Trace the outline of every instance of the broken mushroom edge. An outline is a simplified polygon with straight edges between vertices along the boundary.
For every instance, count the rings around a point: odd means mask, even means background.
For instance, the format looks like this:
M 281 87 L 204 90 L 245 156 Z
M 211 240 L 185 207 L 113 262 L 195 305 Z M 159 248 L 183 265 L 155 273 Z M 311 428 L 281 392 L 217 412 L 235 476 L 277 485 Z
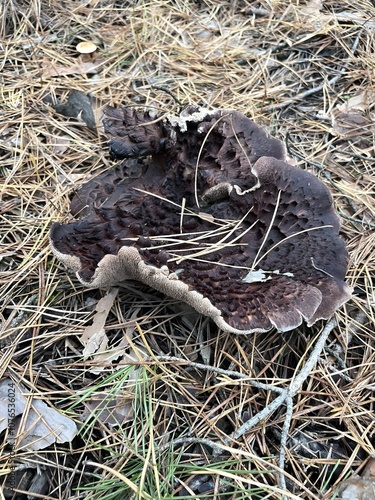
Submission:
M 179 280 L 176 275 L 165 266 L 159 268 L 145 263 L 135 247 L 121 247 L 117 255 L 106 255 L 100 261 L 91 280 L 87 281 L 79 274 L 82 268 L 80 260 L 77 256 L 63 254 L 56 249 L 52 240 L 50 239 L 51 248 L 55 256 L 74 272 L 81 284 L 88 288 L 109 288 L 119 283 L 129 280 L 139 281 L 168 296 L 188 304 L 199 313 L 210 318 L 224 331 L 230 333 L 241 334 L 260 333 L 269 331 L 272 327 L 243 330 L 234 328 L 223 319 L 221 311 L 211 303 L 209 299 L 198 292 L 189 289 L 188 285 Z
M 145 263 L 137 249 L 133 247 L 121 247 L 116 255 L 105 255 L 98 264 L 93 277 L 87 281 L 80 274 L 82 267 L 80 260 L 77 256 L 63 254 L 56 249 L 51 238 L 50 240 L 51 247 L 55 256 L 74 272 L 81 284 L 88 288 L 109 288 L 127 280 L 134 280 L 139 281 L 168 296 L 188 304 L 199 313 L 212 319 L 220 329 L 228 333 L 243 334 L 263 333 L 275 328 L 280 332 L 287 332 L 298 327 L 305 321 L 309 327 L 320 319 L 328 319 L 333 315 L 318 315 L 319 305 L 312 317 L 308 318 L 297 309 L 295 311 L 295 320 L 284 328 L 280 327 L 271 317 L 264 316 L 264 320 L 267 326 L 247 329 L 239 329 L 232 326 L 224 320 L 222 313 L 209 299 L 198 292 L 190 289 L 188 285 L 178 279 L 177 275 L 169 270 L 165 265 L 159 268 Z M 351 289 L 344 282 L 344 289 L 347 293 L 338 300 L 338 308 L 351 297 Z M 317 288 L 311 287 L 315 292 L 320 293 Z

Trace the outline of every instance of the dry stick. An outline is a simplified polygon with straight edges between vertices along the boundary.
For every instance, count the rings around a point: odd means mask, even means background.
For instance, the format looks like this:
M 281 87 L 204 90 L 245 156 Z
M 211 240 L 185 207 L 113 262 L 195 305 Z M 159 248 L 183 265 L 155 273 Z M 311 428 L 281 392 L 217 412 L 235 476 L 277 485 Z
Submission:
M 280 103 L 270 105 L 262 109 L 263 112 L 273 111 L 277 109 L 281 109 L 302 100 L 311 95 L 321 91 L 325 86 L 327 82 L 323 82 L 323 83 L 313 88 L 307 90 L 295 96 Z M 346 71 L 346 67 L 343 67 L 339 72 L 339 74 L 329 80 L 328 81 L 328 86 L 331 86 L 339 80 Z
M 355 153 L 351 151 L 347 151 L 339 149 L 338 150 L 337 148 L 332 151 L 335 152 L 343 154 L 359 159 L 366 161 L 373 162 L 375 162 L 375 158 Z
M 357 211 L 350 197 L 346 194 L 344 190 L 333 181 L 329 173 L 324 170 L 324 166 L 315 162 L 309 160 L 300 155 L 295 149 L 290 147 L 289 140 L 290 138 L 288 132 L 285 138 L 285 142 L 287 149 L 288 153 L 292 156 L 294 156 L 298 159 L 303 161 L 308 164 L 315 167 L 322 172 L 322 173 L 331 185 L 338 191 L 339 191 L 346 200 L 348 204 L 355 213 Z M 348 216 L 340 212 L 340 217 L 341 217 L 351 222 L 359 224 L 363 226 L 367 226 L 371 228 L 375 228 L 375 224 L 367 221 Z M 337 149 L 333 151 L 338 151 Z
M 270 105 L 262 109 L 264 112 L 271 111 L 284 108 L 292 104 L 302 100 L 309 96 L 321 91 L 325 87 L 326 83 L 325 80 L 323 83 L 317 86 L 307 90 L 295 96 L 280 103 Z M 327 85 L 331 87 L 344 75 L 347 70 L 350 61 L 348 59 L 341 68 L 336 76 L 328 80 Z M 353 55 L 355 53 L 359 43 L 359 38 L 362 33 L 364 28 L 362 28 L 358 34 L 354 42 L 351 50 Z
M 166 93 L 172 97 L 174 101 L 178 104 L 179 108 L 179 113 L 182 107 L 184 107 L 183 103 L 177 98 L 173 92 L 166 87 L 164 86 L 160 86 L 151 84 L 151 88 L 155 90 L 159 90 Z
M 285 454 L 287 446 L 287 441 L 293 413 L 293 398 L 299 390 L 312 371 L 325 346 L 327 338 L 337 323 L 335 319 L 331 319 L 326 325 L 320 335 L 306 363 L 288 387 L 283 389 L 251 380 L 245 375 L 239 373 L 185 360 L 177 357 L 167 356 L 157 356 L 147 361 L 157 361 L 178 362 L 196 368 L 212 372 L 224 374 L 231 377 L 248 380 L 249 384 L 255 387 L 279 393 L 279 396 L 263 409 L 241 426 L 224 441 L 224 445 L 229 446 L 232 441 L 242 436 L 261 421 L 266 418 L 283 404 L 286 404 L 286 413 L 282 431 L 280 443 L 279 466 L 281 470 L 284 470 L 285 464 Z M 206 439 L 196 438 L 183 438 L 174 440 L 174 445 L 179 444 L 200 443 L 209 446 L 213 449 L 213 456 L 218 455 L 220 451 L 219 443 Z M 285 476 L 281 472 L 279 477 L 280 487 L 286 490 Z M 161 447 L 158 452 L 163 451 L 166 447 Z
M 332 186 L 338 191 L 339 191 L 346 200 L 348 204 L 354 212 L 357 212 L 356 208 L 353 204 L 352 200 L 347 195 L 344 190 L 333 181 L 329 172 L 326 172 L 323 165 L 317 163 L 307 159 L 298 153 L 294 147 L 290 145 L 290 136 L 288 132 L 285 137 L 285 143 L 289 154 L 306 163 L 317 168 L 325 177 Z M 367 226 L 371 228 L 375 228 L 375 224 L 367 221 L 348 216 L 340 212 L 340 217 L 341 217 L 352 222 Z M 336 149 L 332 152 L 337 152 L 341 150 Z M 367 157 L 363 157 L 363 159 L 367 159 Z
M 241 426 L 230 438 L 237 439 L 253 427 L 261 420 L 280 407 L 285 402 L 287 409 L 281 436 L 279 462 L 280 469 L 284 470 L 285 462 L 285 454 L 288 435 L 290 427 L 293 409 L 293 398 L 300 389 L 305 380 L 308 378 L 324 348 L 327 339 L 332 330 L 337 324 L 336 320 L 332 318 L 326 325 L 319 337 L 314 348 L 311 353 L 306 363 L 299 373 L 286 389 L 273 401 L 258 414 Z M 285 477 L 280 473 L 280 486 L 286 490 Z M 258 418 L 261 413 L 263 418 Z
M 147 362 L 154 362 L 155 360 L 163 362 L 176 362 L 180 364 L 187 365 L 192 368 L 202 369 L 202 370 L 221 374 L 226 375 L 230 377 L 237 378 L 248 381 L 250 385 L 260 389 L 269 390 L 276 392 L 280 394 L 286 390 L 281 388 L 272 386 L 268 384 L 257 382 L 253 380 L 247 375 L 234 371 L 218 368 L 213 366 L 200 363 L 193 362 L 186 359 L 181 358 L 173 356 L 162 355 L 144 359 Z

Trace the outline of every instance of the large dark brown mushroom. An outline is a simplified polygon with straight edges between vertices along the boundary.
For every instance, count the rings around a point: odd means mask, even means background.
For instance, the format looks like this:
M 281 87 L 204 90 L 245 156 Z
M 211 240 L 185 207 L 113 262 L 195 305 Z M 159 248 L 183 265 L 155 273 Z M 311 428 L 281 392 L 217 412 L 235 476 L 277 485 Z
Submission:
M 189 107 L 178 116 L 159 117 L 151 112 L 126 108 L 108 109 L 104 125 L 111 139 L 110 148 L 113 156 L 126 159 L 120 165 L 91 179 L 75 195 L 71 204 L 71 213 L 81 219 L 69 224 L 54 224 L 50 233 L 51 246 L 56 256 L 75 272 L 82 283 L 90 287 L 107 287 L 128 279 L 138 280 L 190 305 L 199 312 L 213 319 L 220 328 L 229 332 L 246 333 L 268 330 L 274 326 L 280 331 L 288 331 L 300 325 L 304 318 L 309 326 L 319 319 L 328 319 L 352 294 L 344 281 L 348 258 L 344 241 L 339 236 L 339 219 L 334 209 L 332 197 L 326 186 L 313 175 L 286 162 L 285 148 L 279 140 L 268 137 L 264 130 L 239 112 Z

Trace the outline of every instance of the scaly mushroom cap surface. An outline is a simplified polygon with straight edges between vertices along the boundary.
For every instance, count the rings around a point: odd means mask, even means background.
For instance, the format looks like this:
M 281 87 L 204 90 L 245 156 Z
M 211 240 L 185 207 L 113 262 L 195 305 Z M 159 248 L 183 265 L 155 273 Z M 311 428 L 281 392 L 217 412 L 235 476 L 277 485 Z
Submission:
M 334 209 L 332 197 L 326 186 L 315 176 L 287 163 L 284 145 L 242 114 L 232 110 L 210 110 L 190 106 L 178 116 L 159 117 L 149 112 L 127 108 L 107 109 L 104 125 L 109 137 L 112 156 L 125 159 L 120 165 L 91 179 L 74 195 L 70 212 L 80 220 L 67 224 L 54 223 L 50 235 L 51 246 L 56 256 L 75 272 L 82 283 L 90 287 L 107 287 L 128 279 L 139 280 L 170 296 L 189 304 L 199 312 L 210 317 L 225 331 L 244 334 L 276 328 L 280 331 L 288 331 L 300 325 L 304 319 L 309 326 L 319 319 L 328 319 L 352 294 L 344 280 L 348 258 L 345 242 L 339 237 L 339 219 Z

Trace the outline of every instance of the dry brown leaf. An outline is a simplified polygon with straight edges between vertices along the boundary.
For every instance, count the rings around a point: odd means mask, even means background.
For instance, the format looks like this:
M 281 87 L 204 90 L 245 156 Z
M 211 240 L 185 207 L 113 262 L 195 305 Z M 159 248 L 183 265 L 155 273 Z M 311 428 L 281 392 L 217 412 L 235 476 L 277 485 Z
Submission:
M 375 131 L 375 117 L 373 113 L 369 113 L 370 109 L 374 106 L 375 100 L 375 92 L 370 90 L 366 90 L 350 98 L 342 104 L 337 106 L 332 113 L 332 126 L 331 133 L 336 136 L 348 138 L 352 137 L 367 136 Z
M 375 123 L 374 119 L 366 115 L 362 112 L 354 109 L 347 112 L 341 112 L 335 108 L 332 113 L 332 124 L 331 133 L 336 136 L 348 138 L 369 136 L 375 129 Z
M 84 74 L 97 74 L 99 71 L 103 63 L 103 60 L 98 60 L 94 62 L 90 61 L 81 62 L 77 64 L 73 63 L 71 65 L 63 66 L 65 65 L 54 64 L 50 61 L 44 60 L 42 63 L 42 77 L 45 78 L 63 76 L 75 74 L 83 75 Z
M 93 96 L 91 100 L 91 104 L 97 131 L 100 134 L 104 134 L 103 117 L 104 119 L 104 110 L 107 105 L 102 100 L 98 99 Z
M 375 457 L 371 457 L 363 472 L 362 476 L 354 475 L 342 484 L 340 488 L 341 493 L 337 500 L 375 500 Z
M 323 3 L 322 0 L 310 0 L 305 6 L 300 9 L 300 12 L 307 16 L 319 16 L 321 11 L 323 7 Z
M 108 338 L 105 334 L 96 354 L 94 354 L 94 359 L 98 366 L 93 367 L 88 370 L 92 373 L 98 374 L 104 370 L 107 366 L 124 354 L 124 351 L 128 344 L 127 339 L 122 339 L 118 346 L 113 348 L 107 349 L 108 342 Z
M 69 185 L 70 186 L 74 185 L 76 187 L 81 181 L 86 180 L 87 180 L 87 176 L 88 175 L 84 174 L 66 173 L 57 176 L 59 183 L 63 186 Z
M 212 346 L 204 342 L 204 338 L 201 332 L 200 331 L 198 335 L 199 347 L 199 352 L 203 360 L 204 364 L 210 364 L 210 360 L 212 359 Z
M 81 418 L 84 420 L 91 414 L 95 412 L 99 420 L 110 425 L 115 425 L 122 424 L 129 421 L 133 418 L 133 405 L 135 382 L 137 378 L 139 370 L 134 366 L 133 370 L 129 373 L 126 386 L 126 394 L 118 394 L 115 399 L 112 394 L 97 394 L 87 401 L 87 407 Z M 143 360 L 148 356 L 144 349 L 139 348 L 136 353 L 127 354 L 122 351 L 123 361 L 131 363 Z M 101 371 L 104 367 L 99 367 Z M 92 368 L 90 371 L 94 371 Z
M 310 0 L 305 6 L 297 8 L 297 12 L 300 19 L 304 22 L 306 27 L 309 31 L 313 30 L 317 30 L 321 29 L 323 25 L 327 24 L 328 22 L 332 21 L 333 17 L 332 15 L 323 13 L 321 11 L 323 7 L 323 0 Z
M 13 382 L 10 378 L 0 381 L 0 432 L 8 427 L 8 440 L 15 440 L 16 448 L 24 448 L 28 450 L 38 450 L 43 449 L 56 442 L 60 443 L 71 442 L 77 432 L 77 427 L 73 420 L 68 418 L 55 409 L 48 406 L 41 400 L 34 397 L 29 393 L 28 389 Z M 12 408 L 11 416 L 14 417 L 13 426 L 10 428 L 9 408 Z M 31 397 L 31 405 L 28 399 Z
M 85 401 L 86 407 L 84 412 L 80 420 L 84 421 L 94 413 L 101 422 L 112 426 L 117 425 L 121 425 L 132 420 L 134 415 L 133 402 L 132 404 L 133 398 L 124 398 L 118 397 L 113 399 L 112 400 L 108 394 L 97 394 L 89 400 Z
M 366 90 L 350 98 L 342 104 L 337 106 L 336 109 L 343 113 L 349 113 L 354 111 L 352 110 L 357 110 L 366 111 L 372 108 L 375 104 L 375 91 L 370 90 Z
M 52 136 L 48 139 L 51 145 L 51 151 L 57 155 L 61 155 L 65 153 L 69 147 L 71 142 L 71 138 L 70 136 L 66 134 L 61 134 L 63 135 L 56 136 Z
M 103 371 L 106 367 L 121 356 L 126 360 L 126 356 L 125 351 L 128 346 L 133 334 L 136 327 L 136 319 L 138 315 L 140 308 L 136 308 L 131 317 L 129 325 L 126 329 L 125 336 L 117 346 L 109 349 L 107 349 L 108 341 L 108 337 L 105 335 L 96 353 L 94 358 L 98 366 L 93 367 L 88 370 L 92 373 L 97 374 Z M 135 359 L 129 358 L 133 361 Z
M 118 288 L 112 288 L 107 294 L 107 295 L 100 299 L 97 304 L 95 310 L 96 312 L 94 316 L 92 324 L 86 327 L 80 338 L 80 340 L 85 346 L 83 353 L 86 358 L 96 352 L 103 352 L 107 345 L 108 340 L 104 328 L 107 317 L 113 304 L 118 292 Z

